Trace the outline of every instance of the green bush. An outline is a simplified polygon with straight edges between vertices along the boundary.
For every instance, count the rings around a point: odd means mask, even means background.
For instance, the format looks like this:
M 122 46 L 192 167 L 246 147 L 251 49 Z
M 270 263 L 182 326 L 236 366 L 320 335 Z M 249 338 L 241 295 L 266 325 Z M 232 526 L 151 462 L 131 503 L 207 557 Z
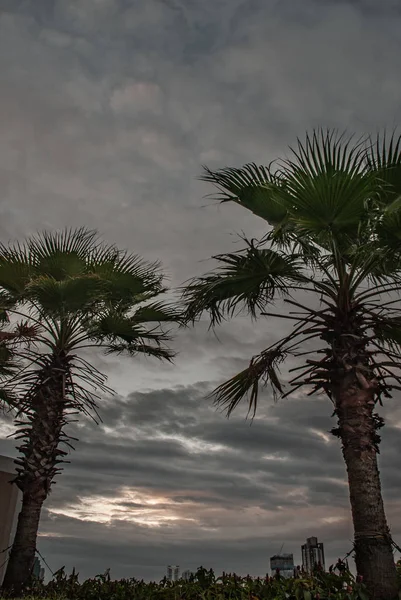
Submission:
M 312 576 L 288 579 L 268 577 L 263 578 L 241 577 L 234 574 L 223 573 L 220 577 L 216 577 L 213 571 L 200 567 L 189 581 L 180 580 L 176 582 L 170 582 L 165 578 L 158 583 L 154 582 L 147 583 L 142 580 L 130 579 L 112 580 L 109 571 L 80 583 L 74 570 L 68 577 L 62 569 L 56 573 L 53 580 L 46 584 L 35 582 L 26 591 L 25 599 L 72 600 L 207 600 L 327 600 L 368 600 L 368 595 L 362 582 L 356 580 L 349 571 L 341 575 L 333 573 L 318 572 Z

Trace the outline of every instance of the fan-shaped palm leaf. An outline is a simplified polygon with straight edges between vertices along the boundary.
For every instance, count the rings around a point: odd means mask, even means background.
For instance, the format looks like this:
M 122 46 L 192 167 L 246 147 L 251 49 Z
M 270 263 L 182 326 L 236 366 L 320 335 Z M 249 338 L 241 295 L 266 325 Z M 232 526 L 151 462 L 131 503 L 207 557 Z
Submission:
M 183 298 L 187 306 L 186 315 L 187 320 L 195 320 L 206 309 L 210 314 L 212 324 L 217 324 L 223 319 L 225 314 L 231 317 L 237 309 L 245 307 L 252 316 L 256 315 L 257 310 L 261 310 L 279 294 L 284 294 L 301 282 L 305 282 L 309 279 L 303 273 L 297 256 L 287 256 L 269 249 L 260 249 L 250 244 L 244 252 L 221 255 L 214 257 L 221 265 L 213 272 L 190 282 L 183 292 Z
M 280 177 L 271 171 L 270 167 L 265 167 L 250 163 L 241 168 L 226 168 L 213 172 L 205 166 L 205 173 L 200 180 L 214 183 L 219 190 L 219 194 L 215 197 L 222 203 L 232 201 L 250 210 L 257 216 L 261 217 L 271 225 L 276 226 L 283 222 L 287 214 L 287 209 L 282 204 L 281 192 L 283 191 Z

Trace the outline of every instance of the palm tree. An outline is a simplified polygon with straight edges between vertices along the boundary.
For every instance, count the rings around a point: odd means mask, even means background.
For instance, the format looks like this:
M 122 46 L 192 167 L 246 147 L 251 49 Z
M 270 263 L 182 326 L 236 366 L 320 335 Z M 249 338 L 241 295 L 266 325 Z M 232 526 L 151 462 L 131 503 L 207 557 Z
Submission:
M 82 351 L 95 347 L 109 353 L 143 354 L 170 361 L 175 354 L 165 345 L 171 337 L 162 328 L 162 322 L 178 321 L 178 315 L 172 306 L 150 300 L 166 291 L 158 265 L 146 263 L 137 257 L 100 243 L 95 232 L 82 229 L 45 233 L 28 239 L 24 244 L 0 245 L 0 294 L 8 312 L 15 318 L 23 318 L 36 332 L 35 345 L 22 354 L 23 366 L 12 379 L 14 395 L 18 398 L 17 439 L 21 439 L 15 482 L 22 492 L 22 507 L 2 589 L 9 594 L 19 595 L 29 579 L 34 560 L 38 528 L 42 506 L 67 452 L 61 445 L 73 446 L 65 428 L 74 413 L 97 416 L 96 408 L 99 395 L 109 391 L 105 384 L 106 378 L 84 356 Z
M 401 289 L 401 138 L 381 136 L 357 140 L 331 131 L 317 130 L 298 143 L 289 157 L 264 167 L 248 164 L 242 168 L 206 169 L 201 179 L 214 184 L 219 190 L 217 197 L 221 202 L 235 202 L 268 223 L 266 235 L 259 242 L 245 240 L 244 250 L 214 257 L 219 262 L 216 269 L 189 282 L 183 291 L 187 320 L 194 322 L 205 311 L 209 312 L 212 326 L 244 309 L 254 318 L 287 319 L 293 324 L 290 333 L 252 358 L 248 367 L 213 391 L 214 402 L 231 413 L 242 399 L 247 398 L 255 415 L 260 384 L 270 383 L 274 393 L 283 396 L 302 386 L 308 386 L 310 393 L 322 393 L 331 400 L 339 424 L 331 432 L 340 439 L 347 471 L 355 536 L 354 547 L 357 570 L 367 583 L 374 599 L 389 600 L 398 597 L 391 536 L 384 511 L 377 460 L 380 428 L 385 424 L 375 411 L 376 404 L 401 386 L 401 312 L 398 295 Z M 278 367 L 286 357 L 303 357 L 289 388 L 280 380 Z M 288 313 L 277 314 L 266 308 L 281 297 L 288 308 Z M 299 293 L 307 294 L 307 304 L 299 302 Z

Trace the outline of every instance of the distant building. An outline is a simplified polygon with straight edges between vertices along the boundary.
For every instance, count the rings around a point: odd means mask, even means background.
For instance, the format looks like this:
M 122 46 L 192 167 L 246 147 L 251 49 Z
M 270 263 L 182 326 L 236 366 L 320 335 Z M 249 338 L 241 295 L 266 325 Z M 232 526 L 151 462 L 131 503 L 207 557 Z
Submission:
M 179 566 L 177 565 L 168 565 L 167 568 L 167 579 L 170 581 L 177 581 L 179 578 Z
M 293 576 L 294 572 L 294 565 L 293 554 L 288 553 L 284 554 L 275 555 L 270 558 L 271 575 L 274 576 L 277 572 L 279 570 L 280 575 L 285 578 L 289 578 Z
M 182 579 L 185 579 L 183 580 L 188 581 L 190 577 L 193 573 L 189 570 L 184 570 L 182 574 Z
M 18 516 L 21 509 L 22 499 L 22 494 L 15 484 L 9 483 L 15 476 L 15 466 L 14 459 L 0 455 L 0 551 L 4 550 L 12 545 L 16 529 Z M 7 552 L 0 555 L 0 585 L 2 584 L 7 564 Z
M 35 578 L 41 581 L 45 580 L 44 579 L 44 569 L 41 565 L 40 561 L 38 557 L 35 557 L 32 573 Z
M 325 570 L 325 565 L 324 548 L 323 543 L 319 542 L 318 541 L 317 537 L 311 537 L 307 539 L 306 544 L 302 545 L 302 561 L 303 569 L 309 573 L 310 573 L 316 568 L 322 568 L 322 570 Z

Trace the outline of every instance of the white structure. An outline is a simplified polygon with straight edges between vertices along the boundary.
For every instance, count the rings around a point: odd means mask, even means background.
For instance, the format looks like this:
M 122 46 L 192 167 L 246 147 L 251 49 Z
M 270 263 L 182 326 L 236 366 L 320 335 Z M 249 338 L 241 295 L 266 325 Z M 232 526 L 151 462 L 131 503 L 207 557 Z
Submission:
M 325 568 L 325 564 L 324 547 L 323 543 L 319 542 L 317 537 L 311 537 L 307 539 L 306 544 L 302 545 L 302 562 L 304 570 L 310 573 L 317 567 L 322 569 L 324 572 Z
M 285 554 L 281 554 L 275 555 L 270 558 L 271 575 L 274 576 L 278 571 L 281 577 L 288 578 L 293 577 L 294 573 L 294 562 L 292 553 L 287 553 Z
M 177 565 L 168 565 L 167 568 L 167 579 L 170 581 L 177 581 L 179 578 L 179 566 Z
M 16 485 L 9 483 L 15 477 L 15 468 L 14 459 L 0 455 L 0 553 L 0 581 L 0 585 L 2 584 L 6 567 L 7 552 L 1 552 L 12 545 L 16 529 L 18 516 L 20 511 L 22 502 L 22 494 Z
M 182 579 L 185 579 L 183 580 L 188 581 L 190 577 L 192 574 L 193 573 L 189 570 L 184 570 L 186 571 L 183 571 L 182 575 Z
M 45 573 L 44 569 L 41 565 L 40 561 L 38 557 L 35 557 L 33 568 L 32 572 L 33 576 L 42 581 L 44 580 L 44 573 Z

